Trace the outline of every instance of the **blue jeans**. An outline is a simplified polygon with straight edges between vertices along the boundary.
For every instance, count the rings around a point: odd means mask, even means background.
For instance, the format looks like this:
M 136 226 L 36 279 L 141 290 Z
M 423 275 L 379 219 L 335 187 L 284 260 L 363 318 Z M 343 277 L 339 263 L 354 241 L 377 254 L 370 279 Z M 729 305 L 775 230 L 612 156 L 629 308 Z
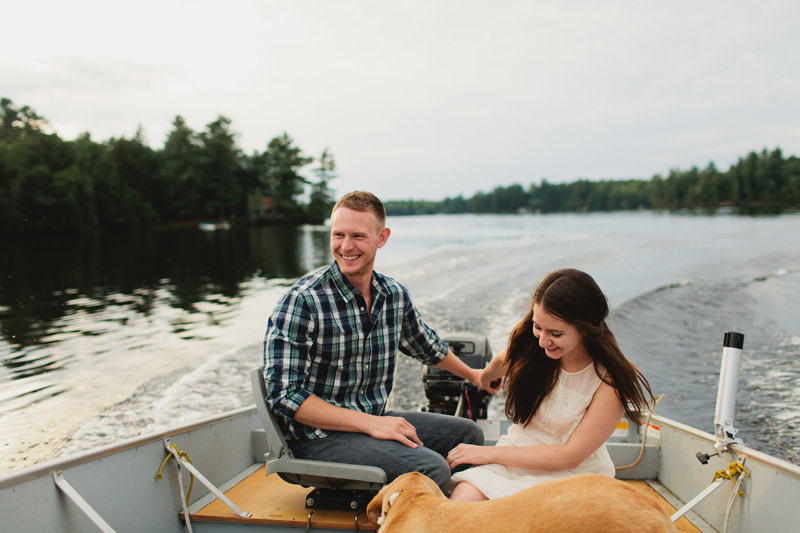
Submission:
M 362 433 L 327 431 L 328 437 L 320 439 L 290 441 L 290 446 L 297 458 L 376 466 L 382 468 L 386 473 L 388 482 L 405 473 L 414 471 L 423 473 L 436 482 L 444 493 L 448 493 L 451 473 L 445 457 L 450 450 L 460 443 L 482 445 L 484 440 L 482 431 L 475 422 L 462 418 L 432 413 L 414 412 L 386 412 L 387 416 L 400 416 L 404 418 L 416 428 L 417 434 L 425 446 L 413 448 L 394 440 L 379 440 Z

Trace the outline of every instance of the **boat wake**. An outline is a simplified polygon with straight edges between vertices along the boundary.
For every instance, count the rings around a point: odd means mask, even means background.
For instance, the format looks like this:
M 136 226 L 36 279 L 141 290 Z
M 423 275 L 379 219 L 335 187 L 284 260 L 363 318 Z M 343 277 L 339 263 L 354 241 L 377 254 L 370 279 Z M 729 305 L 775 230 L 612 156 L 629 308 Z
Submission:
M 656 394 L 668 393 L 656 412 L 713 434 L 713 411 L 707 408 L 715 404 L 721 357 L 716 349 L 725 330 L 745 333 L 737 406 L 737 426 L 746 445 L 800 465 L 800 390 L 796 385 L 800 369 L 800 325 L 787 317 L 800 316 L 800 270 L 779 269 L 767 274 L 741 279 L 697 279 L 668 284 L 628 301 L 613 312 L 612 327 L 624 351 L 642 370 L 650 381 Z

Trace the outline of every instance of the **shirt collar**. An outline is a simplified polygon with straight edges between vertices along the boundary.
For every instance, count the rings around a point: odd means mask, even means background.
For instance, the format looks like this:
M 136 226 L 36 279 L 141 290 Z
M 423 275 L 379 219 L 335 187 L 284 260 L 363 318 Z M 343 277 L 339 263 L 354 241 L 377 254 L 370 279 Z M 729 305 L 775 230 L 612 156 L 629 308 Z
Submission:
M 335 285 L 338 289 L 344 299 L 349 302 L 356 296 L 357 291 L 354 286 L 350 283 L 342 273 L 336 261 L 334 261 L 330 268 L 331 277 Z M 376 272 L 373 271 L 371 282 L 371 288 L 379 294 L 386 294 Z
M 335 285 L 344 299 L 349 302 L 351 300 L 355 297 L 356 291 L 355 287 L 344 277 L 336 261 L 334 261 L 330 268 L 331 277 Z

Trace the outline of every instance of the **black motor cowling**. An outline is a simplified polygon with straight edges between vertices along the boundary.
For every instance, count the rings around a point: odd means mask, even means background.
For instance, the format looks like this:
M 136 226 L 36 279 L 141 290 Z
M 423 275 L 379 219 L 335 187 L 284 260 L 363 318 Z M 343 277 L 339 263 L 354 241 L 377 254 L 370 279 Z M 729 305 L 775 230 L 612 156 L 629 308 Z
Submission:
M 445 370 L 426 365 L 423 376 L 423 385 L 429 405 L 422 410 L 431 412 L 458 416 L 471 419 L 487 419 L 488 404 L 491 398 L 489 393 L 475 386 L 463 379 Z M 471 368 L 482 369 L 492 360 L 492 354 L 488 339 L 484 336 L 466 332 L 447 335 L 442 337 L 452 352 Z

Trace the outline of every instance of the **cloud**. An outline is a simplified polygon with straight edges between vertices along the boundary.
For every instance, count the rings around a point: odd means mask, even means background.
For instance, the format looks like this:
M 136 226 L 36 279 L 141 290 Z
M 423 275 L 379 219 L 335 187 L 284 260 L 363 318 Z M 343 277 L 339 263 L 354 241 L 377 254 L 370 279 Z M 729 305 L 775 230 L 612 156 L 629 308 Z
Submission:
M 623 1 L 554 3 L 507 0 L 493 3 L 469 0 L 390 3 L 300 0 L 290 3 L 239 1 L 233 3 L 142 0 L 134 5 L 82 0 L 66 3 L 35 0 L 14 6 L 15 20 L 36 20 L 35 31 L 18 23 L 0 35 L 0 46 L 18 51 L 0 58 L 1 93 L 21 105 L 31 105 L 67 139 L 86 129 L 97 139 L 132 134 L 141 122 L 152 145 L 160 146 L 178 113 L 197 131 L 221 114 L 230 117 L 244 151 L 263 150 L 270 139 L 286 130 L 306 153 L 317 157 L 327 146 L 335 156 L 340 177 L 332 183 L 338 192 L 367 187 L 386 198 L 438 198 L 490 190 L 497 185 L 592 178 L 641 177 L 715 160 L 721 169 L 749 150 L 780 145 L 786 153 L 798 153 L 800 41 L 794 28 L 800 6 L 786 0 L 717 4 L 682 1 L 658 4 Z

